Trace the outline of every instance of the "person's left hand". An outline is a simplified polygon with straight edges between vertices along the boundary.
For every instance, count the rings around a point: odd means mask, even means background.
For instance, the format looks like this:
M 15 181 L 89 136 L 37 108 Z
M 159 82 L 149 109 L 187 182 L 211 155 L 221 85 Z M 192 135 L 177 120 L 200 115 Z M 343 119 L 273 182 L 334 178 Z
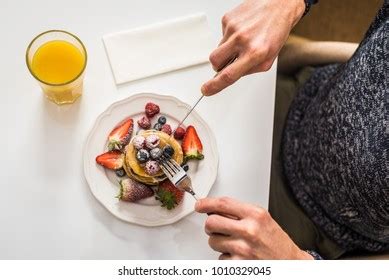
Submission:
M 248 204 L 242 203 L 233 199 L 224 197 L 222 198 L 207 198 L 199 200 L 196 204 L 195 208 L 198 213 L 212 213 L 207 219 L 205 225 L 205 231 L 209 236 L 209 244 L 212 249 L 221 253 L 219 259 L 313 259 L 309 254 L 299 248 L 273 219 L 267 211 L 260 207 Z

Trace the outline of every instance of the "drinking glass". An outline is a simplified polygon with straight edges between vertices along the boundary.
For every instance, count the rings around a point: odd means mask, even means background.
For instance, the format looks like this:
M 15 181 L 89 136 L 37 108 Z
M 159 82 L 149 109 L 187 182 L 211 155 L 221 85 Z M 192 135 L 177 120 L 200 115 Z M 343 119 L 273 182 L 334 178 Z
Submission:
M 26 60 L 27 66 L 31 74 L 39 83 L 46 97 L 53 102 L 59 105 L 64 104 L 69 104 L 75 102 L 77 98 L 81 96 L 83 89 L 83 82 L 84 74 L 87 63 L 87 52 L 85 46 L 79 38 L 69 32 L 61 30 L 49 30 L 38 35 L 32 40 L 27 49 L 26 54 Z M 46 77 L 50 75 L 61 78 L 62 74 L 62 80 L 51 80 Z M 39 71 L 34 60 L 39 59 L 40 66 Z M 77 61 L 77 67 L 71 64 L 73 61 Z M 73 71 L 69 75 L 69 68 Z M 51 49 L 46 47 L 52 44 Z

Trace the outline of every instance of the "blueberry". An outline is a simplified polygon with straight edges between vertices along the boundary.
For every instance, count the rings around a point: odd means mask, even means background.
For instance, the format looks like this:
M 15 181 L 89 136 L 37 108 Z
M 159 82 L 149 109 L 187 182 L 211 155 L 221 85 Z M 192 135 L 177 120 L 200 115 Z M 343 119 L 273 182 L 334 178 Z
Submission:
M 158 123 L 162 124 L 163 126 L 165 124 L 167 120 L 165 116 L 160 116 L 158 119 Z
M 115 171 L 116 175 L 119 177 L 124 177 L 126 173 L 125 172 L 123 168 L 116 170 Z
M 139 163 L 144 163 L 148 161 L 150 157 L 149 152 L 147 150 L 143 149 L 142 149 L 137 152 L 136 157 Z
M 163 153 L 165 156 L 170 158 L 171 157 L 174 155 L 174 150 L 170 145 L 166 145 L 163 149 Z
M 188 165 L 184 165 L 183 168 L 186 173 L 189 169 L 189 166 Z
M 156 123 L 153 128 L 156 130 L 160 131 L 161 130 L 163 125 L 160 123 Z
M 151 150 L 150 153 L 151 158 L 155 160 L 158 160 L 161 156 L 163 152 L 162 151 L 160 148 L 155 148 Z

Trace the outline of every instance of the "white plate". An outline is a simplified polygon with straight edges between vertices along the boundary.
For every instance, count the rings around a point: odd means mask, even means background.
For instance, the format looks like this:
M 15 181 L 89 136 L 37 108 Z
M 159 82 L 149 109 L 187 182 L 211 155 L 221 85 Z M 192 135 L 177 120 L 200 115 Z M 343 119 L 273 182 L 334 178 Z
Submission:
M 119 193 L 118 177 L 111 171 L 95 163 L 96 156 L 106 151 L 107 137 L 111 130 L 122 120 L 130 116 L 134 118 L 134 132 L 138 129 L 136 121 L 144 114 L 144 107 L 147 102 L 154 102 L 160 106 L 161 114 L 166 116 L 173 129 L 189 110 L 190 106 L 173 97 L 148 93 L 134 95 L 121 101 L 114 103 L 98 117 L 87 139 L 84 154 L 84 173 L 93 194 L 114 216 L 124 221 L 146 226 L 159 226 L 174 223 L 194 211 L 195 200 L 189 194 L 185 194 L 183 201 L 179 206 L 172 210 L 163 209 L 153 197 L 134 203 L 123 202 L 114 197 Z M 190 161 L 188 173 L 192 180 L 193 187 L 199 198 L 207 196 L 216 179 L 218 166 L 218 154 L 214 135 L 204 120 L 194 111 L 183 124 L 188 125 L 192 124 L 196 129 L 203 145 L 204 160 L 198 161 Z M 157 121 L 158 115 L 152 119 L 152 125 Z

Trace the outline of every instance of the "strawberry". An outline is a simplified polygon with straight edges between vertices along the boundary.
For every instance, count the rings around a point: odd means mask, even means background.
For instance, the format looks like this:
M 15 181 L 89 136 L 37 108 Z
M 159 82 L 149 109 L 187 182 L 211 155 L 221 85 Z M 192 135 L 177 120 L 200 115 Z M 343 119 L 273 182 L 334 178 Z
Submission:
M 145 109 L 146 116 L 149 118 L 151 118 L 153 117 L 160 112 L 160 109 L 158 105 L 151 102 L 150 102 L 146 104 Z
M 117 197 L 119 199 L 125 201 L 131 202 L 135 202 L 142 199 L 153 196 L 154 195 L 154 191 L 149 187 L 136 181 L 129 178 L 125 179 L 120 181 L 120 192 Z
M 184 192 L 175 187 L 169 180 L 166 180 L 161 183 L 160 183 L 156 192 L 156 200 L 158 200 L 162 203 L 161 207 L 165 207 L 169 210 L 173 209 L 174 208 L 179 204 L 180 204 L 183 199 L 184 195 Z
M 203 149 L 202 144 L 194 127 L 192 126 L 188 126 L 182 143 L 182 147 L 184 154 L 184 160 L 186 161 L 191 159 L 195 159 L 200 160 L 204 158 L 202 151 Z
M 121 169 L 123 166 L 124 158 L 124 154 L 123 154 L 119 151 L 114 150 L 116 151 L 110 151 L 100 155 L 96 157 L 96 162 L 101 165 L 109 169 L 116 170 Z
M 129 142 L 130 141 L 133 130 L 133 119 L 131 118 L 127 118 L 114 128 L 110 133 L 108 137 L 108 148 L 110 151 L 113 150 L 122 150 Z
M 174 137 L 176 140 L 180 140 L 184 138 L 185 133 L 185 129 L 181 127 L 178 127 L 174 133 Z
M 166 134 L 170 135 L 172 134 L 172 130 L 170 125 L 168 124 L 164 124 L 161 129 L 161 131 L 166 133 Z

